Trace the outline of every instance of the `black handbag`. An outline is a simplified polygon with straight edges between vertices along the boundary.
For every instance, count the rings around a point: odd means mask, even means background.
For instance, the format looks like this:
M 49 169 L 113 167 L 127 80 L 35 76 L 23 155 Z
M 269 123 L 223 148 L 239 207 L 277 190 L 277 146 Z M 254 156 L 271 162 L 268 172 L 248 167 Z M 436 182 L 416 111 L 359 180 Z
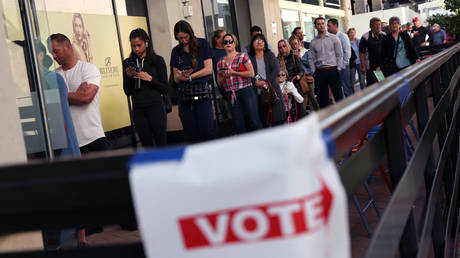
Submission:
M 190 84 L 192 83 L 186 83 L 182 88 L 182 97 L 183 103 L 188 104 L 196 104 L 203 103 L 209 100 L 210 98 L 211 89 L 207 83 L 196 83 Z
M 267 80 L 268 87 L 266 89 L 262 89 L 261 97 L 262 99 L 262 104 L 267 105 L 272 104 L 280 100 L 279 97 L 276 92 L 273 88 L 270 82 Z
M 391 59 L 385 59 L 383 65 L 382 70 L 385 76 L 388 76 L 398 71 L 398 68 L 396 64 L 396 58 L 398 46 L 399 44 L 400 37 L 399 34 L 395 45 L 395 50 Z

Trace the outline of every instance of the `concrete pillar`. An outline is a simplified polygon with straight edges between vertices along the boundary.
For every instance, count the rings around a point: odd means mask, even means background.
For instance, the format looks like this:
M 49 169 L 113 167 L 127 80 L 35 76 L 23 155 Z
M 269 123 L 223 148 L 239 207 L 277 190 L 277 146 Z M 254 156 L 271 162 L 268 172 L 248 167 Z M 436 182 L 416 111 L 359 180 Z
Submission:
M 366 11 L 367 1 L 365 0 L 355 0 L 355 15 L 358 14 L 365 13 Z
M 382 0 L 372 0 L 372 11 L 384 10 L 383 9 L 383 4 Z
M 14 82 L 11 71 L 11 65 L 10 60 L 17 57 L 10 57 L 8 51 L 7 42 L 5 18 L 3 6 L 3 2 L 0 2 L 0 13 L 2 14 L 0 18 L 0 59 L 2 63 L 0 71 L 0 78 L 2 78 L 2 83 L 0 83 L 0 114 L 0 132 L 2 136 L 2 142 L 0 145 L 0 165 L 15 163 L 25 163 L 27 160 L 25 147 L 18 109 L 16 103 L 16 91 Z M 42 237 L 40 232 L 32 232 L 30 233 L 24 233 L 5 235 L 0 237 L 0 252 L 5 252 L 43 249 Z M 26 69 L 25 66 L 21 68 Z
M 281 19 L 280 9 L 278 0 L 248 0 L 249 3 L 251 22 L 252 25 L 257 25 L 261 27 L 266 37 L 268 42 L 274 49 L 275 53 L 277 53 L 277 41 L 283 38 L 282 32 Z M 273 33 L 275 28 L 276 32 L 276 35 Z
M 202 17 L 202 9 L 200 0 L 192 0 L 187 4 L 193 7 L 193 14 L 191 17 L 185 18 L 183 14 L 183 5 L 181 0 L 147 0 L 147 5 L 151 30 L 152 38 L 155 45 L 155 51 L 164 58 L 169 68 L 170 58 L 172 48 L 178 44 L 174 37 L 174 25 L 180 20 L 185 20 L 190 23 L 196 36 L 199 37 L 205 38 L 203 18 Z
M 349 19 L 352 15 L 351 0 L 341 0 L 341 6 L 343 11 L 344 9 L 345 14 L 344 19 L 344 27 L 346 31 L 349 27 Z

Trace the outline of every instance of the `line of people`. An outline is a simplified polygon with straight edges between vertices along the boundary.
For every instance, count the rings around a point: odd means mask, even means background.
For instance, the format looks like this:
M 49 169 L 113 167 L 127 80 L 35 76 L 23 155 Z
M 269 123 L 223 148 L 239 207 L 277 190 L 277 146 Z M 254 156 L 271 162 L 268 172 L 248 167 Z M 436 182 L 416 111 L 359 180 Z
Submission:
M 177 86 L 179 114 L 184 130 L 191 142 L 197 142 L 216 138 L 216 134 L 211 94 L 212 71 L 233 118 L 235 128 L 237 133 L 245 132 L 292 122 L 307 115 L 307 111 L 318 110 L 353 94 L 357 71 L 363 89 L 365 77 L 368 85 L 376 81 L 374 70 L 382 70 L 387 75 L 414 63 L 418 58 L 408 34 L 398 35 L 400 22 L 396 16 L 389 20 L 394 40 L 381 31 L 381 22 L 377 17 L 370 20 L 371 31 L 364 34 L 360 41 L 355 38 L 356 30 L 350 29 L 346 35 L 338 30 L 339 23 L 335 18 L 326 21 L 322 16 L 314 20 L 317 36 L 309 43 L 304 41 L 304 36 L 300 27 L 294 29 L 289 40 L 280 40 L 277 46 L 279 55 L 275 56 L 260 27 L 254 25 L 251 29 L 251 42 L 242 52 L 238 52 L 238 41 L 235 35 L 217 29 L 211 40 L 212 48 L 206 39 L 196 37 L 191 25 L 183 20 L 177 22 L 174 28 L 174 35 L 179 44 L 171 52 L 170 64 L 172 71 L 172 79 Z M 167 68 L 162 57 L 154 53 L 152 43 L 146 32 L 141 29 L 132 31 L 130 37 L 132 52 L 130 56 L 124 63 L 124 92 L 133 99 L 134 121 L 143 146 L 163 146 L 166 142 L 166 115 L 162 96 L 168 92 Z

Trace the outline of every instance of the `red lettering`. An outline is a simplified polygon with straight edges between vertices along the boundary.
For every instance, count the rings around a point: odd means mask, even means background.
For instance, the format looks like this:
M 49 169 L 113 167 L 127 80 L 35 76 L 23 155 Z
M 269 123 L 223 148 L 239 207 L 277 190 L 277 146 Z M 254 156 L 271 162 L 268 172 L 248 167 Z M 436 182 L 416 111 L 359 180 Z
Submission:
M 239 208 L 180 218 L 179 223 L 184 243 L 186 249 L 224 245 L 232 243 L 258 241 L 269 239 L 280 238 L 296 235 L 312 233 L 322 228 L 328 221 L 333 199 L 332 193 L 322 181 L 322 187 L 319 191 L 305 197 L 291 200 Z

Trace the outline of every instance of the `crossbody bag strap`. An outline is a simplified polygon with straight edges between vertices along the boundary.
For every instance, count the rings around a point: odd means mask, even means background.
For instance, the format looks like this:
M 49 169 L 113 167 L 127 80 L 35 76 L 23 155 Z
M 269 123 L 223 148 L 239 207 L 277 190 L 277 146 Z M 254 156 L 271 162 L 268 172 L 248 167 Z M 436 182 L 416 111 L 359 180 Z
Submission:
M 394 60 L 396 58 L 397 52 L 398 47 L 400 38 L 400 34 L 398 34 L 398 37 L 396 42 L 395 49 L 393 57 Z

